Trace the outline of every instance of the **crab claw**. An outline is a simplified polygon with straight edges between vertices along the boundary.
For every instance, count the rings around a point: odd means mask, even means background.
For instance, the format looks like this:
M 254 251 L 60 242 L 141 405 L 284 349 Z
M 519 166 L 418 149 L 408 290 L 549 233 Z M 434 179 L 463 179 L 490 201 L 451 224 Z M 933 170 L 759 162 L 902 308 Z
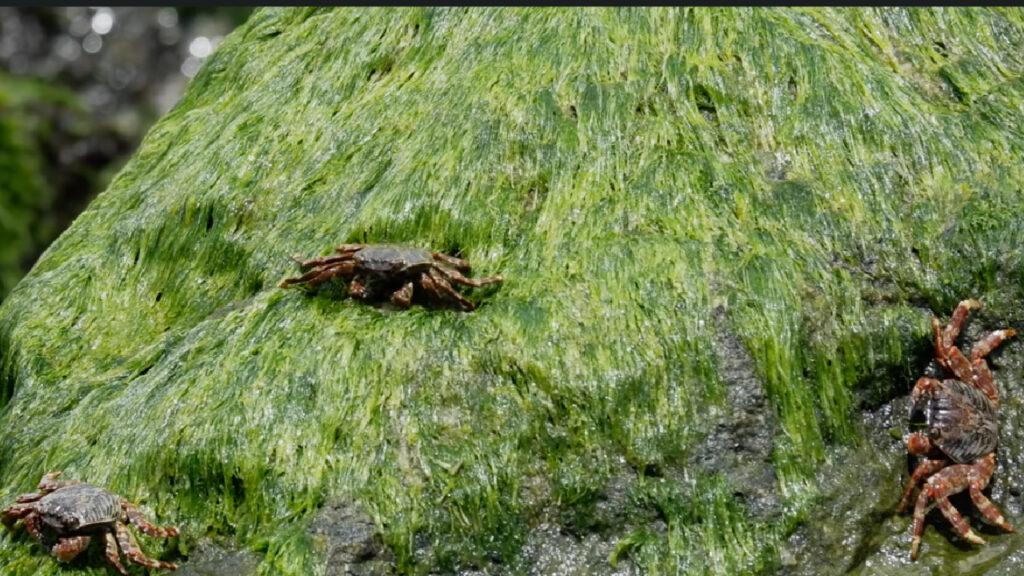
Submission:
M 910 454 L 917 456 L 925 456 L 931 449 L 931 444 L 927 436 L 919 432 L 905 434 L 903 440 Z

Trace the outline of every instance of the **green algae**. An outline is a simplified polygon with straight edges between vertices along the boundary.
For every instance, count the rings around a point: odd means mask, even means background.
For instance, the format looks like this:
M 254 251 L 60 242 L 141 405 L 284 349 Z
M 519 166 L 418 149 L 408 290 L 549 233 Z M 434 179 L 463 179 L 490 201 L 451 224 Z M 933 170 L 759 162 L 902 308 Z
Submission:
M 774 569 L 780 539 L 805 522 L 819 496 L 815 473 L 828 460 L 828 447 L 862 442 L 856 411 L 907 392 L 927 350 L 929 310 L 946 315 L 963 296 L 987 302 L 980 318 L 1024 324 L 1021 217 L 1024 16 L 1018 10 L 688 9 L 611 10 L 265 9 L 233 33 L 203 68 L 181 103 L 152 129 L 134 158 L 38 263 L 0 308 L 0 502 L 28 489 L 50 468 L 111 487 L 184 529 L 174 557 L 205 535 L 226 536 L 263 555 L 263 574 L 311 574 L 320 569 L 307 524 L 325 502 L 352 498 L 366 506 L 405 573 L 512 565 L 529 530 L 552 512 L 569 532 L 601 531 L 620 541 L 612 561 L 634 561 L 651 573 L 756 574 Z M 413 243 L 462 254 L 480 275 L 503 274 L 504 285 L 470 293 L 482 306 L 472 314 L 416 308 L 400 313 L 274 287 L 293 268 L 286 256 L 322 254 L 341 241 Z M 780 423 L 773 460 L 784 512 L 772 521 L 756 518 L 733 495 L 728 474 L 690 474 L 682 464 L 707 433 L 706 410 L 725 401 L 710 311 L 720 305 L 750 354 Z M 0 560 L 12 574 L 55 574 L 64 570 L 24 537 L 0 535 Z M 609 526 L 595 506 L 622 461 L 631 471 L 625 525 Z

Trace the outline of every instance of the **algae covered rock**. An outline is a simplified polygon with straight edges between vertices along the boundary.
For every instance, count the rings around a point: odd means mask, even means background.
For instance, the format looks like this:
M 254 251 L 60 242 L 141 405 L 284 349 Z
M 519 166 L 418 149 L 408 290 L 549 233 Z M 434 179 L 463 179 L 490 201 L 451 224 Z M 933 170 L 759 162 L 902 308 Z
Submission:
M 1016 10 L 608 9 L 425 9 L 257 10 L 210 58 L 179 105 L 151 129 L 139 151 L 0 306 L 0 502 L 29 489 L 44 471 L 55 469 L 116 490 L 184 531 L 176 546 L 144 541 L 147 552 L 188 562 L 210 537 L 257 554 L 259 574 L 323 574 L 331 570 L 324 517 L 340 501 L 359 510 L 360 537 L 383 572 L 771 574 L 802 571 L 913 574 L 938 566 L 966 566 L 965 574 L 1012 563 L 1022 539 L 993 534 L 997 548 L 964 550 L 930 526 L 919 565 L 908 561 L 909 519 L 892 516 L 906 460 L 899 438 L 908 391 L 929 360 L 929 321 L 969 295 L 987 303 L 971 326 L 1024 326 L 1023 197 L 1024 17 Z M 468 292 L 479 308 L 471 313 L 415 307 L 401 313 L 339 298 L 336 290 L 309 294 L 275 288 L 295 268 L 287 256 L 325 254 L 342 242 L 405 242 L 467 257 L 478 275 L 503 274 L 504 285 Z M 992 361 L 1005 398 L 1002 461 L 993 497 L 1019 524 L 1023 479 L 1012 465 L 1024 459 L 1020 430 L 1024 345 L 1011 341 Z M 0 561 L 13 574 L 56 574 L 64 570 L 21 533 L 1 532 Z M 78 572 L 101 574 L 102 565 L 85 563 Z

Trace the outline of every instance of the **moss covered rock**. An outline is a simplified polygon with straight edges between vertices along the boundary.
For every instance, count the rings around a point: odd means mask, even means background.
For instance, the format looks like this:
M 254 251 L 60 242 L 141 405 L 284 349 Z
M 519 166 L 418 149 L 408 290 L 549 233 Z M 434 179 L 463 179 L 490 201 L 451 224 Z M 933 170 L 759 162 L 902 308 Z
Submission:
M 224 539 L 258 554 L 261 574 L 330 574 L 323 534 L 354 533 L 352 527 L 323 528 L 326 510 L 359 509 L 378 529 L 382 553 L 371 560 L 400 571 L 546 571 L 567 563 L 582 571 L 717 574 L 861 570 L 911 574 L 988 555 L 985 567 L 1012 557 L 1019 538 L 994 534 L 1001 552 L 962 550 L 932 527 L 918 566 L 905 559 L 909 520 L 890 515 L 900 492 L 902 400 L 929 360 L 928 321 L 970 295 L 986 301 L 972 328 L 1024 325 L 1021 196 L 1024 111 L 1024 14 L 1013 10 L 364 10 L 260 9 L 220 46 L 177 107 L 152 129 L 135 157 L 20 283 L 0 310 L 0 502 L 28 489 L 51 468 L 111 487 L 184 530 L 169 558 L 187 556 L 203 538 Z M 478 311 L 386 310 L 339 298 L 340 289 L 308 294 L 275 288 L 294 268 L 287 256 L 323 254 L 345 241 L 410 243 L 460 254 L 474 263 L 476 275 L 503 274 L 503 286 L 470 292 Z M 1024 453 L 1017 426 L 1024 346 L 1014 341 L 993 361 L 1006 395 L 1003 459 L 1019 463 Z M 0 534 L 0 559 L 12 574 L 54 574 L 62 569 L 23 535 Z M 1019 521 L 1020 491 L 997 491 L 995 500 Z M 1000 486 L 1024 486 L 1004 465 Z

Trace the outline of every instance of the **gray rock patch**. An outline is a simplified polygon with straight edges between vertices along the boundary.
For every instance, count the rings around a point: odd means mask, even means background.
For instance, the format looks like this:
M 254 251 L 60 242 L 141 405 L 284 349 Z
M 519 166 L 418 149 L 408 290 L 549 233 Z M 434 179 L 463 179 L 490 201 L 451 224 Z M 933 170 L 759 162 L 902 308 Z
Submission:
M 254 576 L 257 572 L 261 559 L 257 554 L 248 550 L 230 548 L 219 544 L 211 540 L 204 539 L 199 542 L 187 561 L 181 564 L 175 574 L 179 576 Z
M 358 505 L 347 503 L 340 503 L 324 507 L 311 524 L 310 533 L 318 549 L 322 551 L 325 562 L 325 576 L 374 576 L 394 573 L 394 558 L 392 553 L 383 543 L 372 519 L 362 511 Z
M 719 305 L 712 313 L 716 336 L 715 355 L 719 371 L 726 385 L 726 406 L 710 413 L 713 424 L 707 435 L 691 453 L 688 465 L 709 474 L 722 474 L 728 478 L 736 496 L 744 501 L 753 517 L 760 519 L 775 518 L 782 512 L 772 455 L 775 435 L 779 433 L 780 428 L 761 381 L 756 372 L 754 360 L 736 334 L 732 331 L 725 308 Z

